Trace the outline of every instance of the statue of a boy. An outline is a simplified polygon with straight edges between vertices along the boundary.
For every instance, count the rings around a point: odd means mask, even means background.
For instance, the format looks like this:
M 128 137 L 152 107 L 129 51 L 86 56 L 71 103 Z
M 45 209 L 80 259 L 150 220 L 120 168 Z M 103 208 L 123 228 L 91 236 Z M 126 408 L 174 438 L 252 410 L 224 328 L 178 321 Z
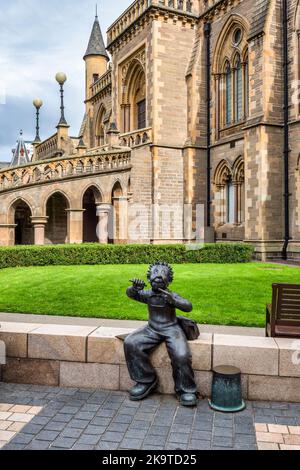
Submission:
M 158 382 L 156 374 L 148 356 L 160 343 L 165 342 L 171 360 L 175 385 L 175 391 L 183 406 L 195 406 L 197 402 L 197 389 L 194 378 L 194 373 L 192 367 L 192 357 L 186 336 L 176 316 L 176 309 L 186 312 L 191 312 L 193 307 L 189 301 L 166 289 L 173 280 L 173 270 L 167 263 L 157 263 L 150 266 L 147 277 L 151 285 L 151 290 L 144 290 L 145 286 L 144 281 L 137 279 L 132 281 L 133 285 L 127 289 L 127 297 L 148 305 L 149 319 L 147 326 L 127 336 L 124 343 L 125 355 L 130 376 L 137 383 L 130 391 L 130 400 L 141 400 L 147 397 L 156 387 Z

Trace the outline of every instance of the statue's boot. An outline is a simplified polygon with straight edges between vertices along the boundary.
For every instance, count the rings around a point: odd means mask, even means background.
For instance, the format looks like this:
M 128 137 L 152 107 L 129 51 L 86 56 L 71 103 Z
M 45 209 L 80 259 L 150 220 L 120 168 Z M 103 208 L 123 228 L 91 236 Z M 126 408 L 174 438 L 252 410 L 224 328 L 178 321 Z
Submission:
M 193 407 L 197 406 L 197 395 L 192 393 L 181 393 L 179 396 L 180 403 L 182 406 L 186 406 Z
M 154 382 L 150 383 L 146 383 L 146 384 L 138 382 L 130 391 L 130 400 L 135 401 L 141 400 L 145 398 L 152 393 L 155 389 L 157 385 L 158 381 L 156 379 Z

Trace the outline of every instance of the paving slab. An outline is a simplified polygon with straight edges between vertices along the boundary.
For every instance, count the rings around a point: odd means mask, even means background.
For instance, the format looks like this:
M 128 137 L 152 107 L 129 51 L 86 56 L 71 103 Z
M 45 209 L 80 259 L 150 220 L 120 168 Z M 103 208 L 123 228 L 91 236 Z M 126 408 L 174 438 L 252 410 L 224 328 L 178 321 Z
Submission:
M 64 388 L 50 389 L 46 386 L 33 386 L 29 387 L 19 384 L 0 384 L 0 450 L 44 450 L 49 449 L 96 450 L 113 450 L 117 449 L 132 450 L 140 449 L 155 450 L 175 450 L 179 449 L 200 450 L 211 449 L 230 450 L 298 450 L 300 445 L 300 426 L 295 424 L 296 419 L 291 417 L 298 409 L 298 404 L 286 402 L 284 408 L 276 406 L 276 402 L 247 401 L 247 407 L 245 411 L 235 414 L 226 414 L 215 412 L 209 408 L 207 400 L 199 400 L 197 408 L 191 409 L 180 407 L 174 396 L 156 394 L 141 402 L 129 402 L 127 392 Z M 100 399 L 98 404 L 89 403 L 92 397 Z M 41 406 L 34 406 L 38 394 Z

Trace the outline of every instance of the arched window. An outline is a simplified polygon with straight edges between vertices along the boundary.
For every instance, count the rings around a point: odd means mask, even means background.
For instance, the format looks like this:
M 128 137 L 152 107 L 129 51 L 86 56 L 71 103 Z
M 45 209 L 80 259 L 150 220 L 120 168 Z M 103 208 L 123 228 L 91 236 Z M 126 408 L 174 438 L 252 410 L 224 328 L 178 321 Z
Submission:
M 243 84 L 242 67 L 241 60 L 239 55 L 238 54 L 235 63 L 235 94 L 234 98 L 235 104 L 235 121 L 239 121 L 242 119 L 243 115 Z
M 244 223 L 245 219 L 245 196 L 244 173 L 244 160 L 240 155 L 236 160 L 233 166 L 233 181 L 235 188 L 235 223 L 240 224 Z
M 216 203 L 216 220 L 218 225 L 231 224 L 241 225 L 244 221 L 244 216 L 245 212 L 244 207 L 245 202 L 244 189 L 244 162 L 242 157 L 238 157 L 232 167 L 228 162 L 224 160 L 220 162 L 215 172 L 215 176 L 214 181 L 216 189 L 215 197 Z
M 249 67 L 248 52 L 246 52 L 244 60 L 244 115 L 247 116 L 248 116 L 249 112 Z
M 123 132 L 129 132 L 140 129 L 143 129 L 147 127 L 147 120 L 146 115 L 147 111 L 146 88 L 146 78 L 144 69 L 140 62 L 134 61 L 129 68 L 123 82 L 123 90 L 124 90 L 121 108 L 123 127 Z
M 224 127 L 230 126 L 241 123 L 248 116 L 248 107 L 249 83 L 247 30 L 248 28 L 246 21 L 240 18 L 231 18 L 228 23 L 222 31 L 216 45 L 213 63 L 213 72 L 215 78 L 216 121 L 216 135 L 218 136 Z
M 232 75 L 231 68 L 229 62 L 227 62 L 225 68 L 225 85 L 226 105 L 226 124 L 228 125 L 231 123 L 232 119 Z
M 231 177 L 226 183 L 226 222 L 230 224 L 234 223 L 235 221 L 235 188 L 233 184 Z
M 106 139 L 106 126 L 104 121 L 106 117 L 106 111 L 104 107 L 102 106 L 99 111 L 96 122 L 95 137 L 96 143 L 95 141 L 96 146 L 101 146 L 105 145 Z

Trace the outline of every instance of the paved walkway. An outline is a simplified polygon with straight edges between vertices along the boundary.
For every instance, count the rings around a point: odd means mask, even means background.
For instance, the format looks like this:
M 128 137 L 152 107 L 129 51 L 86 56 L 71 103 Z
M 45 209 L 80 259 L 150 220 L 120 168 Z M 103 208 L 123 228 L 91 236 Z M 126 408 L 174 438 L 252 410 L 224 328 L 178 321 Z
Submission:
M 119 449 L 177 450 L 226 449 L 300 449 L 300 404 L 256 402 L 248 402 L 246 410 L 237 414 L 225 414 L 213 412 L 209 407 L 207 400 L 200 400 L 197 409 L 180 408 L 174 396 L 154 395 L 142 402 L 130 402 L 127 393 L 85 389 L 67 389 L 41 386 L 8 384 L 0 383 L 0 439 L 3 450 L 44 449 L 110 450 Z
M 17 322 L 28 323 L 51 324 L 76 325 L 101 327 L 100 326 L 106 327 L 123 328 L 138 328 L 146 324 L 148 322 L 128 320 L 119 320 L 95 318 L 68 317 L 62 316 L 38 315 L 27 314 L 1 313 L 0 311 L 0 322 Z M 202 332 L 207 332 L 219 334 L 254 336 L 265 336 L 265 329 L 261 328 L 224 326 L 218 325 L 206 325 L 202 324 L 198 326 Z

